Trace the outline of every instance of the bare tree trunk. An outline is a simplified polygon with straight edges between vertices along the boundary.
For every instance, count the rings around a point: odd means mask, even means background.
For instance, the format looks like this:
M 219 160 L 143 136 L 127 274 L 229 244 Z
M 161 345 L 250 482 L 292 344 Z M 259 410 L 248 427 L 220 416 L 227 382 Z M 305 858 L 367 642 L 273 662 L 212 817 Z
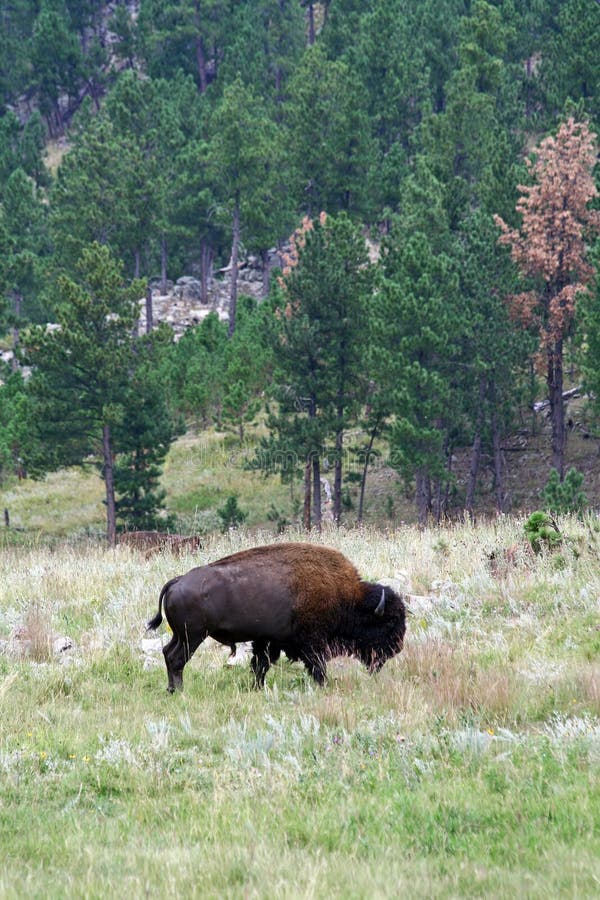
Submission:
M 200 2 L 195 2 L 195 24 L 197 32 L 195 39 L 196 62 L 200 81 L 200 93 L 203 94 L 207 91 L 207 75 L 205 54 L 203 37 L 200 32 L 201 24 L 201 15 Z
M 213 255 L 211 246 L 204 237 L 201 242 L 201 301 L 204 305 L 208 303 L 208 285 L 211 274 L 212 260 Z
M 313 485 L 313 498 L 314 524 L 320 533 L 322 526 L 321 489 L 320 468 L 320 460 L 317 453 L 312 453 Z
M 420 527 L 425 527 L 427 524 L 431 506 L 431 488 L 429 475 L 426 469 L 420 467 L 415 474 L 416 486 L 416 500 L 418 523 Z
M 237 301 L 238 266 L 240 235 L 240 204 L 239 195 L 236 195 L 234 208 L 232 228 L 233 237 L 232 242 L 231 267 L 231 284 L 229 306 L 229 314 L 228 337 L 233 335 L 235 328 Z
M 168 255 L 166 236 L 163 234 L 161 237 L 160 250 L 161 248 L 161 281 L 160 285 L 161 289 L 161 294 L 166 294 L 167 288 L 167 277 Z
M 105 484 L 107 516 L 107 541 L 110 547 L 116 545 L 116 509 L 114 485 L 114 471 L 112 442 L 110 428 L 109 424 L 103 424 L 103 477 Z
M 151 333 L 153 326 L 153 299 L 151 286 L 149 281 L 146 290 L 146 333 Z
M 555 341 L 548 351 L 547 383 L 551 414 L 552 436 L 552 465 L 557 470 L 561 483 L 564 477 L 564 455 L 566 438 L 563 396 L 563 344 L 561 339 Z
M 14 373 L 18 368 L 17 349 L 20 338 L 20 331 L 18 321 L 21 315 L 22 295 L 17 292 L 14 296 L 14 306 L 15 322 L 12 329 L 12 342 L 13 356 L 11 362 L 11 369 Z
M 333 495 L 333 518 L 335 523 L 339 526 L 341 521 L 342 505 L 342 485 L 343 463 L 342 455 L 343 451 L 343 408 L 338 406 L 337 413 L 338 427 L 335 438 L 334 488 Z
M 309 2 L 308 7 L 308 42 L 309 46 L 314 45 L 316 37 L 315 29 L 314 8 L 314 4 L 311 2 Z
M 266 250 L 261 251 L 262 271 L 262 297 L 263 299 L 267 297 L 269 292 L 270 286 L 269 250 Z
M 484 403 L 486 387 L 486 379 L 482 374 L 479 384 L 478 407 L 477 412 L 475 434 L 472 447 L 470 468 L 466 494 L 465 508 L 471 515 L 473 511 L 475 493 L 481 457 L 483 417 L 484 411 Z
M 138 247 L 134 252 L 134 278 L 138 279 L 140 277 L 141 265 L 141 255 Z
M 358 524 L 362 524 L 364 511 L 364 502 L 367 476 L 370 459 L 375 438 L 379 429 L 379 423 L 378 421 L 371 431 L 367 448 L 361 477 L 357 521 Z
M 310 458 L 307 458 L 304 471 L 304 496 L 303 519 L 303 527 L 308 533 L 311 529 L 311 463 Z

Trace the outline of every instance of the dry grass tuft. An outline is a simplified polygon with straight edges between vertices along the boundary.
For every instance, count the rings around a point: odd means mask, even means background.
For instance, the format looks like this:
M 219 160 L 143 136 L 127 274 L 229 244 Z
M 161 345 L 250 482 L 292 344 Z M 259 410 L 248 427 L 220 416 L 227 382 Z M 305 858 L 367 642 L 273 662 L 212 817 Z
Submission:
M 600 717 L 600 666 L 596 665 L 582 671 L 576 679 L 577 691 L 578 698 L 584 702 L 586 706 L 592 714 Z
M 458 713 L 470 711 L 487 718 L 504 719 L 518 706 L 524 687 L 523 678 L 515 671 L 501 667 L 486 668 L 480 664 L 470 648 L 463 644 L 451 644 L 437 638 L 418 642 L 406 642 L 404 654 L 404 665 L 407 678 L 421 692 L 423 699 L 434 712 L 445 715 L 449 719 L 455 718 Z
M 345 693 L 337 694 L 319 695 L 311 710 L 316 719 L 323 725 L 333 729 L 341 729 L 350 733 L 356 728 L 357 720 L 357 707 L 351 703 Z
M 406 675 L 414 683 L 420 686 L 428 702 L 434 709 L 449 712 L 461 710 L 472 706 L 473 690 L 475 679 L 475 671 L 467 648 L 452 645 L 439 639 L 428 639 L 422 642 L 407 642 L 404 649 L 404 662 Z
M 28 656 L 36 662 L 48 662 L 53 656 L 53 633 L 51 625 L 49 612 L 37 601 L 33 601 L 28 607 L 25 615 L 22 639 Z

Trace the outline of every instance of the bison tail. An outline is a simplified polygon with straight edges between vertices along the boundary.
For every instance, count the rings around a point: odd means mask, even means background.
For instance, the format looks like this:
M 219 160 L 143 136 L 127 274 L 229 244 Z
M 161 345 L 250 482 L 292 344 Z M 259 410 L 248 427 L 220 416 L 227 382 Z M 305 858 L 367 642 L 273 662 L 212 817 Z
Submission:
M 177 576 L 166 583 L 161 590 L 159 597 L 158 611 L 155 617 L 152 618 L 147 624 L 147 630 L 156 630 L 163 620 L 162 611 L 163 598 L 165 597 L 169 589 L 174 583 L 178 581 L 181 576 Z
M 160 611 L 160 607 L 157 615 L 147 622 L 147 627 L 146 625 L 147 630 L 156 630 L 161 623 L 163 618 L 161 610 Z

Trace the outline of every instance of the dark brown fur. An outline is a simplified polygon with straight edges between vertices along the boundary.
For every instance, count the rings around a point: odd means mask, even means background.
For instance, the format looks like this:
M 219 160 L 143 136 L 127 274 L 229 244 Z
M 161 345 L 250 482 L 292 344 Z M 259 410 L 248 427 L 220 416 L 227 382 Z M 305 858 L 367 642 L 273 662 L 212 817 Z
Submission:
M 327 660 L 338 654 L 354 654 L 372 671 L 376 671 L 402 648 L 405 629 L 405 607 L 402 599 L 388 587 L 362 581 L 355 567 L 339 551 L 316 545 L 293 543 L 270 545 L 240 552 L 195 569 L 168 582 L 161 590 L 158 613 L 147 626 L 156 629 L 162 620 L 162 603 L 174 636 L 164 649 L 170 691 L 181 687 L 183 667 L 207 635 L 229 646 L 241 641 L 253 641 L 252 664 L 258 686 L 262 685 L 267 670 L 283 651 L 292 659 L 301 659 L 317 682 L 324 682 Z
M 289 574 L 289 589 L 295 599 L 298 621 L 308 627 L 320 622 L 331 612 L 337 613 L 340 604 L 357 604 L 363 596 L 362 583 L 356 567 L 339 551 L 323 546 L 292 542 L 258 547 L 236 553 L 211 563 L 210 567 L 240 563 L 273 565 L 274 561 L 287 567 Z

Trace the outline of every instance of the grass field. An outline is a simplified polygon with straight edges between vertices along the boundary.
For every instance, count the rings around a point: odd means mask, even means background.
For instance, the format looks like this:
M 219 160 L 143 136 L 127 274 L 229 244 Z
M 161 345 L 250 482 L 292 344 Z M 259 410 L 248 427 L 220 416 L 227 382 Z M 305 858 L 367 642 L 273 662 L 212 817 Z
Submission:
M 372 531 L 332 531 L 321 538 L 353 558 L 365 578 L 393 578 L 413 594 L 406 649 L 373 679 L 351 659 L 332 662 L 326 688 L 316 688 L 299 665 L 283 660 L 268 674 L 265 692 L 254 691 L 248 667 L 225 667 L 227 651 L 215 644 L 202 646 L 186 669 L 184 694 L 168 696 L 162 654 L 145 646 L 144 621 L 154 613 L 160 585 L 179 571 L 257 541 L 244 533 L 210 540 L 197 557 L 179 561 L 163 555 L 146 561 L 125 549 L 106 551 L 95 546 L 7 547 L 0 552 L 0 894 L 2 898 L 188 897 L 595 897 L 600 891 L 600 572 L 596 531 L 576 521 L 566 523 L 573 539 L 558 555 L 534 557 L 519 543 L 506 560 L 501 551 L 520 540 L 520 523 L 506 519 L 494 525 L 420 532 L 408 527 L 386 535 Z M 72 648 L 55 652 L 65 636 Z

